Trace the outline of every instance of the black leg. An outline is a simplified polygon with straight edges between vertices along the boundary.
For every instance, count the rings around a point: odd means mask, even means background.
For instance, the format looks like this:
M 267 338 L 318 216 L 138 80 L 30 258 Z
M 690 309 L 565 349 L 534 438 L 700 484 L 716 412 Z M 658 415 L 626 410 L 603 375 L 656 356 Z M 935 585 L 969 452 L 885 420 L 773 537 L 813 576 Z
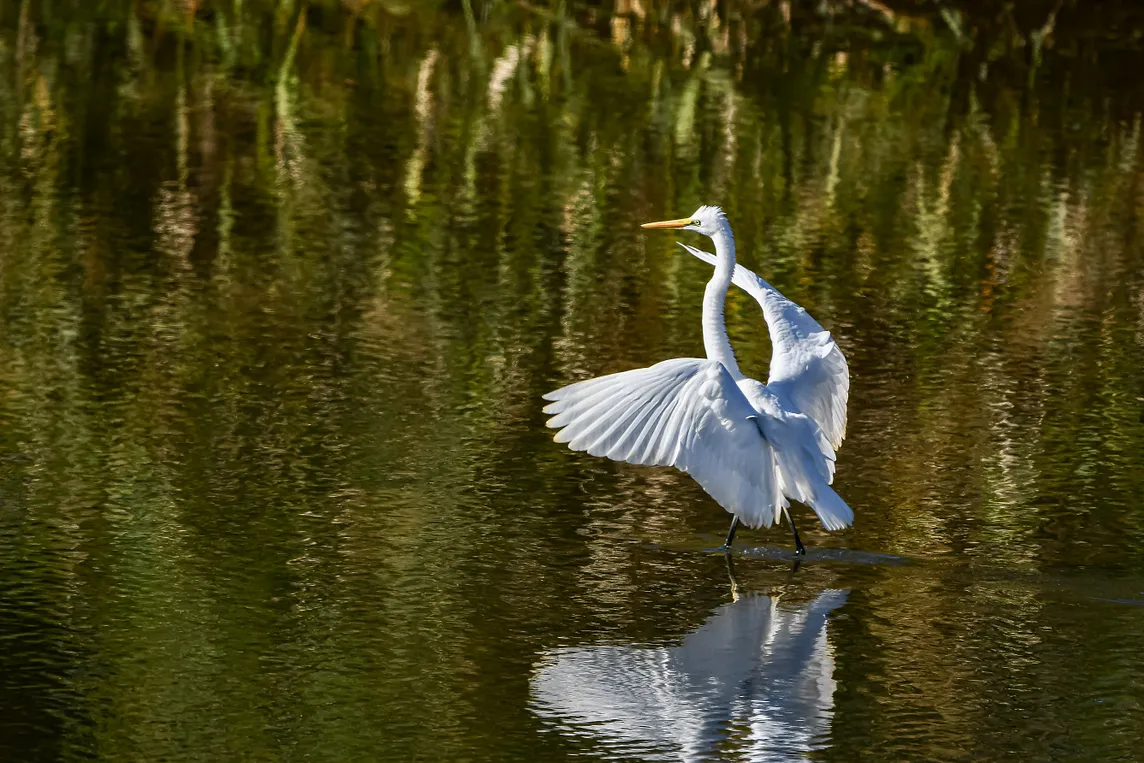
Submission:
M 793 532 L 797 556 L 804 556 L 806 553 L 806 549 L 801 540 L 789 509 L 783 509 L 791 526 Z
M 723 546 L 723 550 L 729 550 L 731 546 L 738 527 L 740 522 L 737 515 L 734 517 L 725 542 Z

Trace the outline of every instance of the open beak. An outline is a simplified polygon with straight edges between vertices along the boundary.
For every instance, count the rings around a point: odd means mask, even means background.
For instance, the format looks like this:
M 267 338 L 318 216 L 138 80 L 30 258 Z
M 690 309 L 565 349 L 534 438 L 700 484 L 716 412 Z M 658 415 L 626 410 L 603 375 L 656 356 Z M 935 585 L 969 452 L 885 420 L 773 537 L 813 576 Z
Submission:
M 645 229 L 677 229 L 684 228 L 693 221 L 689 218 L 671 220 L 645 223 L 640 226 Z

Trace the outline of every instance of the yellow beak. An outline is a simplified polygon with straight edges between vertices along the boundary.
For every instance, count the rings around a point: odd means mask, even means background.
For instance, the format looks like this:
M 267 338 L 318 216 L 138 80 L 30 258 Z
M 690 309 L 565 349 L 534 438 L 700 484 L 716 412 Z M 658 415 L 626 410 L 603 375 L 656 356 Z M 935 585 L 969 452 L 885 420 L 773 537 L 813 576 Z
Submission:
M 692 220 L 688 217 L 683 219 L 679 219 L 657 222 L 651 222 L 640 225 L 645 229 L 679 229 L 691 224 Z

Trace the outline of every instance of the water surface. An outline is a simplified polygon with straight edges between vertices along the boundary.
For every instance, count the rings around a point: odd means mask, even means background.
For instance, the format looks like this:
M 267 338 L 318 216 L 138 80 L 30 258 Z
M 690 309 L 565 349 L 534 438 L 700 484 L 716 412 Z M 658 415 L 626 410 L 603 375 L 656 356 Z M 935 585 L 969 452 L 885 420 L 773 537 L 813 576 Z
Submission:
M 0 754 L 11 760 L 557 760 L 561 759 L 916 760 L 1138 760 L 1144 727 L 1144 291 L 1141 16 L 1130 3 L 1021 3 L 997 15 L 902 4 L 359 2 L 0 0 Z M 723 205 L 736 229 L 740 259 L 810 310 L 839 339 L 853 374 L 847 433 L 835 486 L 857 513 L 854 529 L 828 535 L 799 513 L 812 558 L 791 576 L 786 529 L 740 533 L 734 580 L 717 552 L 729 518 L 686 476 L 568 453 L 544 430 L 540 394 L 570 381 L 701 352 L 700 303 L 708 268 L 638 223 L 688 214 L 703 202 Z M 727 301 L 730 332 L 745 371 L 765 379 L 770 347 L 756 304 L 737 292 Z

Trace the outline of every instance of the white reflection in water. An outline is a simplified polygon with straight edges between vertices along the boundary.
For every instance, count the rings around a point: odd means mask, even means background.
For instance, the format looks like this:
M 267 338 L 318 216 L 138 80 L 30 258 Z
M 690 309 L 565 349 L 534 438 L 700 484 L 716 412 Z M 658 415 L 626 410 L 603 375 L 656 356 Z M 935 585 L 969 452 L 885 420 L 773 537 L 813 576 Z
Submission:
M 833 677 L 834 662 L 826 631 L 828 614 L 846 602 L 848 591 L 826 590 L 809 604 L 781 605 L 777 596 L 748 595 L 717 609 L 701 628 L 687 635 L 679 646 L 606 645 L 552 650 L 544 655 L 532 679 L 533 712 L 556 723 L 564 733 L 594 739 L 616 755 L 636 755 L 649 759 L 709 760 L 718 750 L 719 757 L 756 761 L 800 760 L 812 749 L 825 745 L 832 713 L 835 684 Z

